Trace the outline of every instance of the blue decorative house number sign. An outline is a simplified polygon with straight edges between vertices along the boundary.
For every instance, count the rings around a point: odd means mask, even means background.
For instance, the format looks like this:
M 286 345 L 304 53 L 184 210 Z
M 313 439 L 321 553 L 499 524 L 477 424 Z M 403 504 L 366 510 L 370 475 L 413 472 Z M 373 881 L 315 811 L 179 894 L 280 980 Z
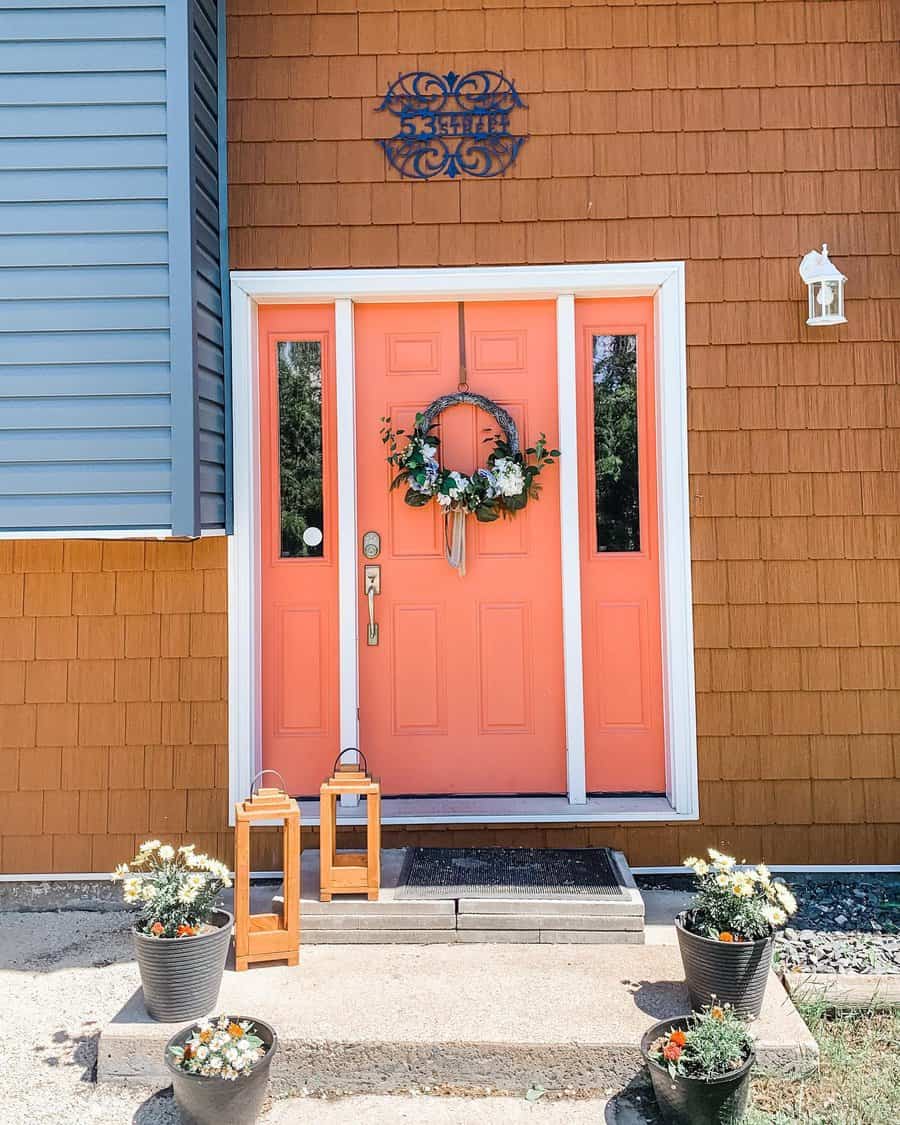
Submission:
M 378 109 L 398 117 L 399 131 L 392 137 L 379 141 L 391 165 L 404 177 L 423 180 L 443 175 L 452 178 L 463 175 L 484 179 L 501 175 L 513 164 L 526 138 L 511 132 L 513 111 L 526 107 L 512 82 L 499 72 L 484 70 L 460 75 L 451 72 L 443 76 L 425 71 L 402 74 L 392 83 Z

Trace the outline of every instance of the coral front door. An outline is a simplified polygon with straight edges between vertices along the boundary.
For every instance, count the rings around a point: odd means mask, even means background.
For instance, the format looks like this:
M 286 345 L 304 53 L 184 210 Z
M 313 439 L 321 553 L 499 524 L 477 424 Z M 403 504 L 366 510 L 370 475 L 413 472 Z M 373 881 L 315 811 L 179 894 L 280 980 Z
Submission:
M 415 509 L 403 503 L 404 489 L 388 491 L 392 473 L 380 435 L 382 417 L 409 431 L 419 410 L 457 387 L 460 356 L 460 324 L 457 304 L 357 305 L 355 319 L 360 745 L 388 795 L 566 793 L 565 707 L 561 596 L 559 479 L 555 466 L 543 472 L 541 498 L 512 519 L 482 525 L 468 518 L 466 575 L 462 578 L 445 560 L 444 520 L 434 503 Z M 466 303 L 464 323 L 469 388 L 500 403 L 515 418 L 524 448 L 544 431 L 552 444 L 558 443 L 555 311 L 553 302 Z M 490 416 L 465 404 L 444 412 L 438 420 L 443 465 L 468 473 L 485 461 L 484 437 L 498 429 Z M 370 605 L 363 586 L 365 565 L 379 566 L 380 592 L 372 597 L 371 616 L 378 630 L 370 636 Z M 362 552 L 363 536 L 373 531 L 381 553 L 368 559 Z

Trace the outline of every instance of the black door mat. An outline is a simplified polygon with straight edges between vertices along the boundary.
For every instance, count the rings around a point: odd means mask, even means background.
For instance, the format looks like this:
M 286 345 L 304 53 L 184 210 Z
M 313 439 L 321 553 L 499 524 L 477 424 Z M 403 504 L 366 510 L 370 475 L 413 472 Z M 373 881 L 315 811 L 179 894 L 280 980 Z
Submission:
M 601 897 L 617 898 L 623 895 L 609 849 L 449 848 L 431 848 L 413 847 L 408 850 L 395 894 L 396 899 L 556 898 Z

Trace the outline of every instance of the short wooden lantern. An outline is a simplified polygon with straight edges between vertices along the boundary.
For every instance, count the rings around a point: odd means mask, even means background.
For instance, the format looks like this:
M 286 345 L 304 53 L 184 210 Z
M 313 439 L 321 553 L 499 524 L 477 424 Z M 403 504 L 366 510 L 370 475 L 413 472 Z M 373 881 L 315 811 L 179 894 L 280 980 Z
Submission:
M 333 894 L 366 894 L 369 900 L 378 901 L 380 885 L 380 802 L 381 790 L 379 781 L 369 776 L 365 756 L 355 748 L 341 751 L 334 764 L 332 776 L 322 783 L 320 791 L 320 898 L 322 902 L 330 902 Z M 337 807 L 340 796 L 353 794 L 367 797 L 367 853 L 338 853 L 337 848 Z M 342 758 L 349 752 L 359 756 L 359 761 L 342 765 Z
M 300 936 L 299 915 L 300 891 L 300 816 L 297 804 L 283 788 L 261 788 L 254 793 L 251 784 L 251 797 L 235 805 L 235 968 L 239 971 L 247 969 L 249 962 L 285 960 L 290 965 L 298 965 Z M 283 824 L 282 845 L 284 876 L 282 913 L 250 914 L 250 829 L 254 822 L 279 821 Z

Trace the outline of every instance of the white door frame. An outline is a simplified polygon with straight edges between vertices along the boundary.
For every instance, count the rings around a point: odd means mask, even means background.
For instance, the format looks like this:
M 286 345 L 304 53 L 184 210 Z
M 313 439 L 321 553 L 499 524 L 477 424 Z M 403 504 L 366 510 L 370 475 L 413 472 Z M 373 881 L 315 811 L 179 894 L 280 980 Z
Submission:
M 357 555 L 353 304 L 464 300 L 555 300 L 560 447 L 576 449 L 575 299 L 650 295 L 654 298 L 660 550 L 660 577 L 667 800 L 648 798 L 586 799 L 585 778 L 582 637 L 577 456 L 559 460 L 568 803 L 503 798 L 461 811 L 458 799 L 444 816 L 438 806 L 423 815 L 407 807 L 392 814 L 387 801 L 383 819 L 387 823 L 696 819 L 698 811 L 688 490 L 684 266 L 682 262 L 636 264 L 297 271 L 238 271 L 231 273 L 234 534 L 229 539 L 229 786 L 231 806 L 248 794 L 252 777 L 261 764 L 259 454 L 257 309 L 259 305 L 327 303 L 335 307 L 338 461 L 338 571 L 340 620 L 340 746 L 358 746 Z

